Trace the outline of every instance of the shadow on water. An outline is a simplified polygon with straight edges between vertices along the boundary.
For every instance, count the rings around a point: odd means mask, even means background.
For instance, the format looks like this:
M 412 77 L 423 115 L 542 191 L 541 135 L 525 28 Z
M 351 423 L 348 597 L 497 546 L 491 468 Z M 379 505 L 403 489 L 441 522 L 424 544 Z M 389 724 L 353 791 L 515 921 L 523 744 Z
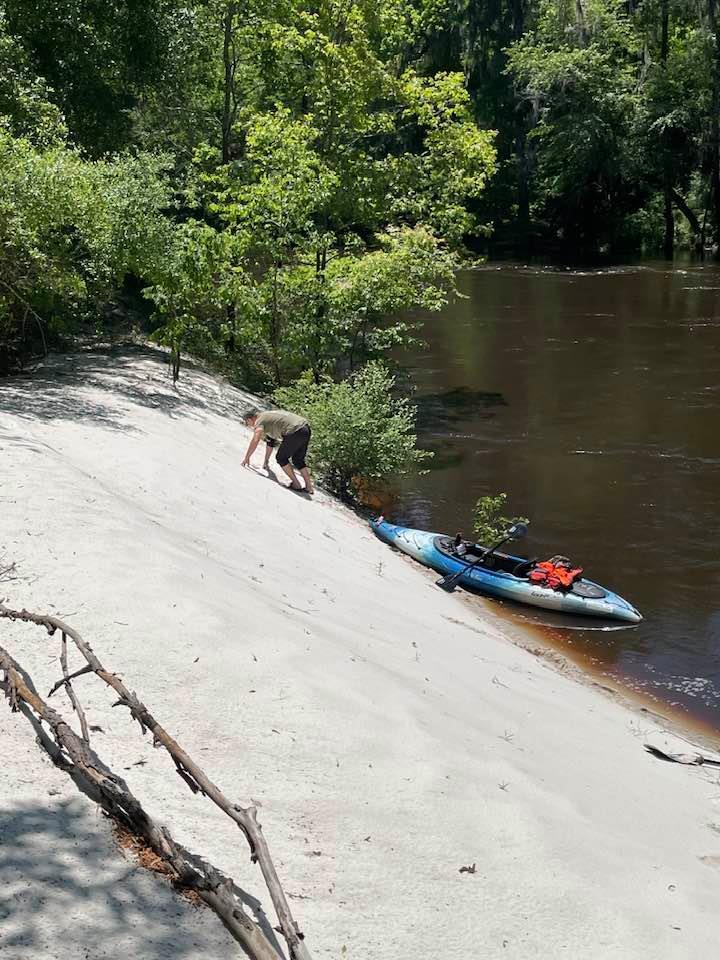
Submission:
M 470 389 L 466 387 L 460 387 L 435 394 L 424 394 L 413 399 L 417 409 L 417 425 L 422 435 L 424 448 L 432 451 L 434 457 L 425 465 L 428 471 L 440 471 L 460 466 L 467 456 L 462 444 L 455 444 L 454 435 L 463 425 L 481 418 L 494 416 L 493 411 L 499 407 L 507 406 L 507 402 L 501 393 Z
M 464 453 L 460 450 L 433 450 L 433 457 L 425 465 L 425 469 L 432 471 L 441 471 L 452 467 L 456 467 L 461 465 L 465 457 Z
M 464 421 L 471 420 L 496 407 L 507 406 L 507 402 L 501 393 L 477 390 L 464 386 L 460 386 L 434 394 L 422 394 L 415 399 L 418 423 L 421 430 L 430 431 L 443 427 L 451 427 L 460 424 Z

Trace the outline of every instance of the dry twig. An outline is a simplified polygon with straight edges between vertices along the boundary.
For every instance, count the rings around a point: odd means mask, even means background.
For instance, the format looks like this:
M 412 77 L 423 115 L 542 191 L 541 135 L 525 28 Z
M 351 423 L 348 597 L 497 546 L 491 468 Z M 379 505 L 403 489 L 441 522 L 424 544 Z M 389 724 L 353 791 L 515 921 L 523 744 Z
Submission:
M 1 557 L 0 559 L 0 582 L 8 581 L 17 579 L 16 575 L 16 568 L 15 563 L 10 564 L 6 564 Z
M 146 842 L 168 867 L 176 884 L 194 891 L 218 914 L 229 931 L 254 960 L 280 960 L 279 955 L 260 928 L 246 913 L 233 891 L 233 882 L 209 865 L 198 866 L 164 828 L 155 823 L 126 785 L 71 728 L 57 711 L 47 705 L 35 692 L 26 674 L 4 648 L 0 647 L 0 667 L 5 677 L 0 683 L 13 711 L 19 710 L 24 703 L 39 720 L 48 725 L 63 756 L 100 797 L 103 805 L 117 820 Z
M 68 671 L 67 650 L 67 637 L 63 631 L 61 645 L 61 657 L 60 657 L 63 674 L 63 683 L 74 710 L 78 716 L 80 722 L 83 739 L 89 744 L 89 734 L 88 727 L 84 711 L 73 689 L 70 676 Z M 77 672 L 74 676 L 79 676 Z
M 0 617 L 42 625 L 51 636 L 57 631 L 71 639 L 86 661 L 89 668 L 62 679 L 53 689 L 61 685 L 68 685 L 69 680 L 83 672 L 93 672 L 116 692 L 119 698 L 113 706 L 125 706 L 140 726 L 143 733 L 148 730 L 152 733 L 154 745 L 164 747 L 173 759 L 177 773 L 194 793 L 201 793 L 210 799 L 235 822 L 244 834 L 250 847 L 252 861 L 259 864 L 279 921 L 279 929 L 288 944 L 291 960 L 312 960 L 303 935 L 294 919 L 269 851 L 254 805 L 246 807 L 231 802 L 177 742 L 158 722 L 134 692 L 130 691 L 117 675 L 106 670 L 86 640 L 75 630 L 56 617 L 9 609 L 0 602 Z
M 644 747 L 650 754 L 665 761 L 688 765 L 703 765 L 720 766 L 720 760 L 697 753 L 683 753 L 669 752 L 649 743 L 645 743 Z

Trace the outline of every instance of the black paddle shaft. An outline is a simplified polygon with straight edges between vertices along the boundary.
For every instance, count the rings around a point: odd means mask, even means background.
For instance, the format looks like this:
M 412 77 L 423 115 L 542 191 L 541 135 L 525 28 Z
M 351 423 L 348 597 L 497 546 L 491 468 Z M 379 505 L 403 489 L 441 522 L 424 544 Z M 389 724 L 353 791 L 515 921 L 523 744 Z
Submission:
M 514 537 L 506 536 L 492 547 L 484 552 L 482 556 L 450 577 L 444 577 L 436 581 L 436 585 L 448 592 L 453 592 L 457 583 L 462 577 L 462 576 L 483 563 L 497 550 Z

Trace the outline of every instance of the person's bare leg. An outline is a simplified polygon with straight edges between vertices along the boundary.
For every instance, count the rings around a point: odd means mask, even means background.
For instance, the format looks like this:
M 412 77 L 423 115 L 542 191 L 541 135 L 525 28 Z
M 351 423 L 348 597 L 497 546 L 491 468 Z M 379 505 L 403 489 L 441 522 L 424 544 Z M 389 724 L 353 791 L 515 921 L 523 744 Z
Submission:
M 292 465 L 290 463 L 282 465 L 282 469 L 285 473 L 290 479 L 292 488 L 296 490 L 303 489 L 298 481 L 297 476 Z
M 299 472 L 302 476 L 305 483 L 305 487 L 306 491 L 310 494 L 314 494 L 314 486 L 310 474 L 308 467 L 302 467 Z

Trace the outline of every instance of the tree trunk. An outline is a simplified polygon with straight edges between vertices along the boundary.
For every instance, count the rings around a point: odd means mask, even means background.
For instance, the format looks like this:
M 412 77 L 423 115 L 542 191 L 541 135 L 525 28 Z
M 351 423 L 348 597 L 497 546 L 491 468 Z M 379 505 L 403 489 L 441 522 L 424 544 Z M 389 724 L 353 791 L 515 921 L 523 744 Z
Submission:
M 663 167 L 664 187 L 663 191 L 664 199 L 664 227 L 663 254 L 666 259 L 672 259 L 674 251 L 675 230 L 672 201 L 673 182 L 670 159 L 667 154 L 667 146 L 664 151 Z M 669 0 L 661 0 L 661 32 L 660 61 L 663 71 L 666 70 L 668 54 L 669 32 Z
M 527 104 L 522 99 L 516 109 L 516 129 L 514 143 L 517 170 L 519 251 L 523 257 L 531 254 L 530 226 L 530 168 L 527 148 L 528 114 Z M 512 33 L 514 42 L 520 40 L 525 33 L 525 8 L 526 0 L 514 0 L 512 10 Z
M 170 360 L 173 382 L 174 386 L 177 382 L 180 376 L 181 360 L 181 345 L 178 340 L 174 340 L 171 347 Z
M 226 306 L 226 319 L 229 333 L 224 345 L 226 356 L 230 356 L 237 351 L 237 341 L 235 332 L 236 312 L 234 303 L 231 303 Z
M 314 356 L 312 367 L 313 379 L 316 384 L 320 384 L 322 369 L 322 355 L 321 328 L 325 322 L 327 310 L 324 287 L 326 279 L 325 273 L 327 265 L 327 247 L 323 246 L 316 253 L 316 280 L 321 286 L 322 295 L 319 299 L 315 317 L 315 339 Z
M 717 10 L 717 0 L 708 0 L 708 18 L 713 37 L 712 98 L 710 125 L 711 136 L 710 141 L 710 189 L 711 201 L 710 205 L 712 222 L 712 238 L 715 245 L 720 241 L 720 35 L 718 27 Z
M 695 246 L 701 253 L 703 248 L 704 232 L 704 228 L 697 216 L 684 199 L 675 189 L 670 189 L 670 198 L 680 212 L 684 215 L 691 227 L 695 236 Z
M 663 254 L 665 259 L 672 260 L 674 252 L 675 228 L 672 201 L 672 190 L 667 178 L 664 190 L 664 225 Z
M 281 267 L 281 263 L 276 261 L 273 267 L 273 287 L 270 324 L 270 334 L 269 338 L 270 342 L 272 359 L 273 373 L 277 385 L 282 385 L 282 378 L 279 359 L 280 327 L 278 303 L 278 293 L 279 271 Z
M 234 81 L 235 65 L 232 47 L 233 33 L 233 24 L 236 7 L 236 3 L 228 3 L 223 20 L 223 54 L 224 76 L 221 153 L 223 165 L 229 163 L 231 138 L 234 118 Z
M 581 46 L 586 46 L 588 37 L 586 18 L 585 11 L 583 4 L 583 0 L 575 0 L 576 18 L 579 40 Z
M 531 252 L 530 213 L 529 161 L 527 153 L 527 132 L 525 128 L 525 119 L 523 115 L 518 121 L 518 130 L 515 140 L 515 148 L 517 168 L 518 206 L 518 226 L 520 251 L 522 256 L 529 256 Z

